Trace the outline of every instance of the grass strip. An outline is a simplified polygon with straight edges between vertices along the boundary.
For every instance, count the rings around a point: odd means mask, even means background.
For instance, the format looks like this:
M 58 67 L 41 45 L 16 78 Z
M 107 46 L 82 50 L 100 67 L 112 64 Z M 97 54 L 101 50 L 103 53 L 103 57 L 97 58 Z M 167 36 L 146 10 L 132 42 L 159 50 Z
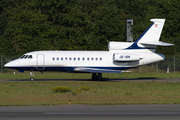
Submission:
M 83 82 L 79 82 L 71 81 L 73 82 L 54 81 L 44 82 L 40 81 L 36 82 L 0 82 L 0 106 L 34 106 L 55 105 L 68 104 L 69 100 L 71 100 L 71 104 L 78 104 L 101 105 L 106 105 L 127 104 L 180 104 L 180 82 L 123 82 L 87 82 L 89 81 Z M 71 88 L 71 92 L 61 93 L 57 93 L 53 92 L 53 87 L 61 86 Z M 81 88 L 88 88 L 88 90 L 84 90 Z

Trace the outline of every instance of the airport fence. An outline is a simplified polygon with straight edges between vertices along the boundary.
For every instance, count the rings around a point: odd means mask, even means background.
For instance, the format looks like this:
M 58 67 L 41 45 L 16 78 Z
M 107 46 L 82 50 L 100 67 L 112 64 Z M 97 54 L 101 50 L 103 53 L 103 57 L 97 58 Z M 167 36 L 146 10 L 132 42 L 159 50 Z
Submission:
M 165 60 L 153 63 L 147 65 L 141 66 L 137 68 L 132 69 L 133 72 L 148 73 L 148 72 L 151 73 L 168 73 L 172 72 L 170 73 L 180 72 L 180 56 L 176 55 L 165 55 Z
M 165 55 L 165 60 L 163 61 L 157 62 L 150 64 L 142 66 L 132 69 L 130 70 L 134 72 L 147 73 L 165 73 L 180 72 L 180 56 L 178 55 Z M 7 62 L 11 61 L 20 57 L 21 56 L 10 56 L 0 55 L 0 65 L 1 73 L 10 72 L 14 71 L 6 68 L 4 68 L 4 66 Z

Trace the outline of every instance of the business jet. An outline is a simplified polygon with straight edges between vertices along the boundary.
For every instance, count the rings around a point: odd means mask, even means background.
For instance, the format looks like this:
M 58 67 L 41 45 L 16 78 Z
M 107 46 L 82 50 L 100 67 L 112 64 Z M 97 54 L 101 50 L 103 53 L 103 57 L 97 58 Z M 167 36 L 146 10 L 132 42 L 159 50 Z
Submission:
M 126 72 L 125 70 L 143 65 L 149 64 L 155 62 L 164 60 L 165 56 L 163 54 L 155 53 L 157 46 L 172 46 L 173 44 L 161 42 L 159 39 L 166 19 L 151 19 L 152 23 L 148 29 L 134 42 L 109 42 L 108 47 L 110 51 L 37 51 L 25 53 L 23 56 L 4 65 L 4 67 L 12 69 L 19 70 L 20 72 L 29 71 L 32 73 L 33 71 L 59 71 L 66 72 L 83 73 L 81 72 L 88 73 L 92 73 L 92 80 L 102 80 L 102 73 L 117 73 Z M 31 74 L 30 80 L 33 81 L 34 79 Z

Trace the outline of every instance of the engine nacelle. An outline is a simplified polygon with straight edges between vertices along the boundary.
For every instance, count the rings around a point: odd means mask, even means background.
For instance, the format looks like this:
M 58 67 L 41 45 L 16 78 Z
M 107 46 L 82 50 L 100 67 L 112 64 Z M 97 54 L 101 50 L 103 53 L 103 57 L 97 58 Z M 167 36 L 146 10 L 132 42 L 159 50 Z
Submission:
M 114 53 L 113 56 L 113 60 L 116 62 L 129 62 L 138 61 L 143 58 L 138 55 L 126 53 Z

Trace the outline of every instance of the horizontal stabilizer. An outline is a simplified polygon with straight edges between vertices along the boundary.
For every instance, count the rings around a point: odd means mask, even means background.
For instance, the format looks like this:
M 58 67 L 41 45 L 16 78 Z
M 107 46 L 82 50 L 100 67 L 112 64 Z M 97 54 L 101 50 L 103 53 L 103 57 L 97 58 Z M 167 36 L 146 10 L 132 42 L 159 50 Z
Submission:
M 74 71 L 81 72 L 95 73 L 116 73 L 127 72 L 125 71 L 116 70 L 108 69 L 104 69 L 90 68 L 75 68 Z M 129 72 L 131 71 L 126 71 Z
M 167 43 L 159 41 L 150 41 L 148 42 L 141 43 L 139 44 L 149 45 L 162 46 L 173 46 L 174 44 Z

